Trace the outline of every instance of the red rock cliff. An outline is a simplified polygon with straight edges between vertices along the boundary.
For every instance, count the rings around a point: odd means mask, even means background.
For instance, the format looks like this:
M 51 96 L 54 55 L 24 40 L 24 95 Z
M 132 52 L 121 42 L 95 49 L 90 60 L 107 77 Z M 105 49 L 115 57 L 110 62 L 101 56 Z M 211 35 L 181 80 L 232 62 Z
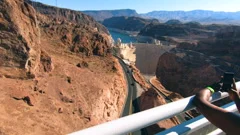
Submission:
M 40 11 L 40 7 L 36 10 L 29 4 L 23 0 L 1 0 L 0 3 L 0 89 L 0 110 L 1 114 L 0 119 L 0 134 L 65 134 L 118 118 L 120 116 L 126 95 L 126 84 L 121 67 L 116 59 L 108 54 L 109 46 L 109 36 L 104 27 L 88 16 L 77 12 L 65 9 L 59 9 L 61 17 L 59 18 L 53 15 L 48 15 L 48 12 L 53 12 L 56 8 L 43 5 L 42 7 L 46 13 Z
M 208 57 L 203 55 L 203 54 L 191 51 L 177 50 L 172 50 L 172 52 L 166 53 L 162 55 L 159 59 L 158 66 L 157 65 L 156 75 L 157 77 L 164 86 L 167 89 L 171 91 L 176 92 L 180 94 L 185 97 L 190 96 L 194 94 L 199 90 L 219 80 L 219 78 L 221 74 L 220 69 L 213 64 Z

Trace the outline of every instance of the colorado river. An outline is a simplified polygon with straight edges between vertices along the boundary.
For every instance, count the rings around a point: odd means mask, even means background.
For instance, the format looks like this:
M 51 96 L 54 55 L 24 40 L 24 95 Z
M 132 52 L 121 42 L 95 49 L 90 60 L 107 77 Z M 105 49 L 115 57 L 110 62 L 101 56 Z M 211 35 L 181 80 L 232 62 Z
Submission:
M 118 38 L 120 38 L 123 44 L 124 43 L 128 43 L 133 42 L 131 43 L 136 43 L 137 41 L 135 37 L 131 37 L 130 35 L 121 33 L 115 31 L 109 30 L 110 33 L 115 42 L 116 42 Z

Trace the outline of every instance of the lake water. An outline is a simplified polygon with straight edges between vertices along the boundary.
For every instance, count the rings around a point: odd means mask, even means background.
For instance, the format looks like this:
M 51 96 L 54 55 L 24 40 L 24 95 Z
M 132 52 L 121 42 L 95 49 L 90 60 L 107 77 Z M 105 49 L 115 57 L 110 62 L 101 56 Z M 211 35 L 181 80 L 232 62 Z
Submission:
M 115 42 L 116 42 L 118 38 L 120 38 L 123 44 L 124 43 L 131 43 L 129 42 L 136 43 L 137 42 L 136 38 L 130 36 L 126 34 L 121 33 L 110 30 L 109 31 L 110 33 Z

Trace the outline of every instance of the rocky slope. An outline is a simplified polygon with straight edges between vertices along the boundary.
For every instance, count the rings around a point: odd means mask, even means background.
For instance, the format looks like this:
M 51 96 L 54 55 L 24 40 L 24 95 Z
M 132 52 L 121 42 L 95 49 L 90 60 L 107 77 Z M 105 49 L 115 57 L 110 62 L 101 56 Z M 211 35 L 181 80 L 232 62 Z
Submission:
M 110 48 L 110 37 L 107 29 L 103 26 L 95 21 L 94 20 L 93 18 L 86 15 L 80 12 L 71 10 L 63 9 L 61 9 L 49 6 L 45 6 L 44 4 L 38 3 L 33 3 L 30 1 L 27 2 L 30 4 L 32 4 L 39 13 L 44 14 L 44 16 L 39 16 L 41 26 L 44 27 L 44 31 L 51 37 L 53 33 L 54 34 L 59 37 L 56 37 L 56 40 L 60 40 L 73 52 L 81 52 L 87 54 L 88 56 L 93 54 L 95 55 L 99 55 L 101 56 L 106 55 Z M 55 19 L 50 19 L 50 18 L 54 18 Z
M 166 102 L 164 98 L 156 92 L 153 88 L 149 88 L 146 92 L 145 90 L 141 95 L 140 100 L 140 110 L 142 111 L 156 107 L 162 105 L 166 104 Z M 167 119 L 159 122 L 146 128 L 146 130 L 149 135 L 153 135 L 170 128 L 175 126 L 179 124 L 181 124 L 180 123 L 177 117 L 173 117 L 168 119 Z
M 187 52 L 178 50 L 174 50 L 173 52 L 163 54 L 159 59 L 158 66 L 157 65 L 156 75 L 157 77 L 160 81 L 168 90 L 179 93 L 180 94 L 185 97 L 195 94 L 197 91 L 206 86 L 209 85 L 217 80 L 218 80 L 218 75 L 213 66 L 212 66 L 207 62 L 206 61 L 206 57 L 198 53 L 192 52 Z
M 109 40 L 110 37 L 105 27 L 95 21 L 90 17 L 79 12 L 65 9 L 60 9 L 28 1 L 20 0 L 2 0 L 0 3 L 0 82 L 0 102 L 1 110 L 0 123 L 0 134 L 65 134 L 118 118 L 122 110 L 126 94 L 126 84 L 121 67 L 116 59 L 109 54 L 110 45 Z M 34 5 L 35 9 L 31 6 Z
M 189 96 L 195 94 L 199 90 L 210 84 L 219 80 L 218 78 L 223 75 L 223 72 L 230 71 L 235 73 L 235 77 L 238 81 L 240 77 L 239 53 L 240 35 L 240 26 L 222 25 L 209 25 L 203 26 L 198 23 L 190 22 L 183 25 L 188 25 L 191 29 L 195 28 L 212 30 L 215 34 L 199 40 L 197 43 L 189 43 L 185 42 L 179 43 L 178 42 L 177 49 L 172 50 L 168 53 L 163 54 L 159 59 L 156 74 L 158 78 L 165 87 L 169 90 L 179 93 L 184 96 Z
M 228 71 L 229 70 L 234 70 L 237 78 L 238 76 L 239 78 L 239 67 L 240 57 L 238 51 L 239 53 L 240 47 L 240 26 L 217 26 L 218 27 L 214 36 L 206 38 L 201 40 L 196 44 L 194 44 L 182 43 L 178 45 L 178 48 L 186 50 L 191 50 L 202 53 L 209 56 L 212 56 L 217 59 L 213 61 L 215 64 L 224 67 L 224 63 L 228 63 L 229 67 Z
M 174 25 L 178 24 L 182 24 L 182 22 L 178 20 L 174 19 L 170 20 L 169 19 L 166 23 L 165 21 L 165 24 Z
M 82 11 L 82 12 L 91 16 L 96 20 L 99 21 L 104 21 L 104 20 L 112 17 L 123 16 L 138 16 L 137 12 L 135 10 L 129 9 L 122 9 L 118 10 L 107 10 L 91 11 Z
M 138 17 L 130 17 L 122 16 L 120 17 L 114 17 L 107 19 L 106 18 L 103 22 L 103 25 L 107 27 L 112 28 L 128 31 L 139 31 L 145 27 L 147 25 L 151 23 L 159 23 L 159 21 L 155 19 L 145 19 Z
M 157 77 L 160 81 L 168 90 L 179 93 L 185 97 L 190 96 L 194 94 L 201 89 L 216 82 L 220 80 L 220 76 L 222 76 L 225 71 L 230 71 L 236 73 L 234 77 L 239 78 L 239 68 L 238 64 L 229 62 L 224 60 L 219 57 L 210 56 L 203 53 L 195 52 L 196 51 L 178 49 L 174 49 L 169 52 L 162 55 L 159 60 L 156 72 Z
M 225 26 L 218 30 L 218 31 L 213 38 L 208 38 L 210 39 L 200 41 L 197 45 L 191 49 L 193 50 L 205 53 L 209 55 L 211 55 L 219 57 L 228 62 L 238 64 L 240 61 L 239 57 L 240 43 L 240 26 Z
M 1 1 L 0 26 L 1 24 L 1 54 L 2 54 L 0 58 L 3 75 L 7 72 L 5 75 L 10 76 L 14 78 L 20 77 L 24 78 L 28 76 L 22 75 L 24 71 L 21 70 L 26 68 L 27 75 L 33 75 L 37 69 L 37 65 L 40 61 L 40 50 L 38 46 L 37 38 L 39 29 L 36 24 L 35 15 L 35 11 L 29 5 L 19 4 L 19 2 L 11 1 Z M 14 73 L 14 68 L 19 71 L 19 74 Z M 16 10 L 11 8 L 16 7 Z M 11 75 L 8 74 L 13 74 Z
M 223 27 L 227 27 L 226 26 L 218 25 L 202 25 L 196 22 L 190 22 L 183 24 L 180 22 L 176 20 L 171 20 L 167 22 L 163 24 L 164 23 L 154 23 L 150 24 L 145 27 L 140 31 L 139 35 L 144 36 L 148 36 L 162 40 L 166 38 L 164 37 L 179 37 L 190 38 L 194 39 L 194 37 L 207 37 L 212 36 L 219 30 Z

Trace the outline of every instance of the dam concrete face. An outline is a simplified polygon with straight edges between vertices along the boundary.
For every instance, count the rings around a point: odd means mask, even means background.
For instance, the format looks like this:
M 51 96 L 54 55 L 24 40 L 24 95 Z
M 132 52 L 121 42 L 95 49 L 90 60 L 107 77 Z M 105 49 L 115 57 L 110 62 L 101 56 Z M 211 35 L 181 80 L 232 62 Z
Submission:
M 132 63 L 134 63 L 141 73 L 146 74 L 155 74 L 156 69 L 159 57 L 166 52 L 172 49 L 174 47 L 170 46 L 166 46 L 153 44 L 139 43 L 135 43 L 130 46 L 129 45 L 125 45 L 121 46 L 120 51 L 120 52 L 124 59 L 128 60 Z

